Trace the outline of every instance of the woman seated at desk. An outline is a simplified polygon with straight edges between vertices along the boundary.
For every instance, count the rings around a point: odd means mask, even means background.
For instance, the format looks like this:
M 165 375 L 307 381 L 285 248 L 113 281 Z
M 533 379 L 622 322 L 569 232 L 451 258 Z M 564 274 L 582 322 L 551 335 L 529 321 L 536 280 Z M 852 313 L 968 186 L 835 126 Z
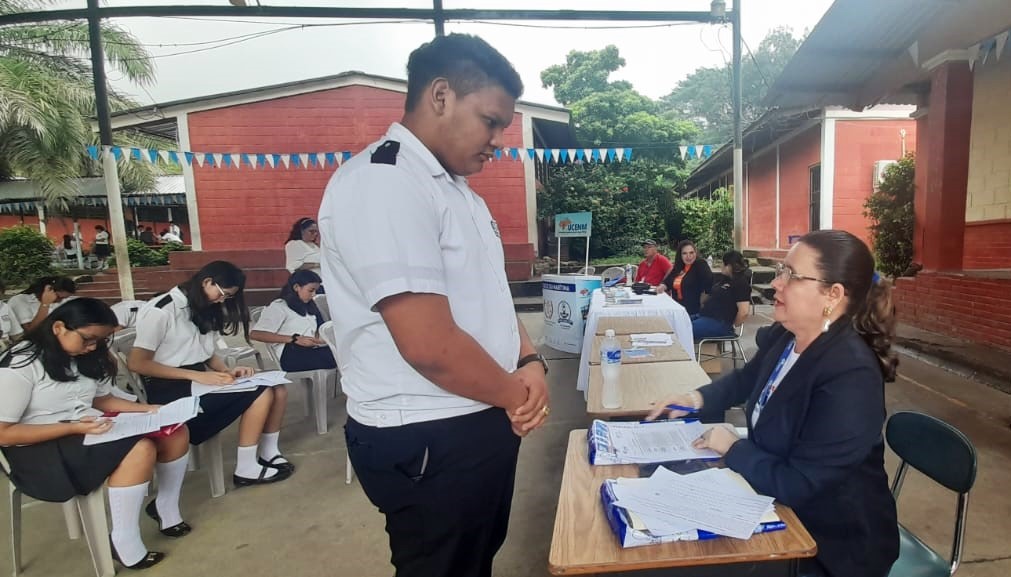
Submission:
M 672 404 L 695 407 L 704 421 L 722 421 L 727 408 L 746 401 L 748 439 L 741 439 L 729 428 L 714 427 L 695 443 L 698 448 L 709 448 L 723 455 L 727 466 L 745 477 L 760 494 L 769 495 L 793 509 L 818 544 L 818 555 L 802 575 L 838 577 L 885 577 L 898 555 L 899 545 L 895 504 L 888 487 L 882 433 L 885 417 L 884 383 L 894 381 L 898 360 L 890 346 L 894 336 L 895 320 L 888 282 L 878 279 L 870 251 L 862 241 L 845 231 L 823 230 L 807 234 L 790 250 L 774 281 L 776 324 L 757 332 L 758 352 L 745 367 L 691 393 L 670 398 L 658 407 Z M 667 409 L 656 409 L 648 418 L 654 419 Z M 676 409 L 669 414 L 674 418 L 687 413 Z
M 678 245 L 677 253 L 674 266 L 657 288 L 658 295 L 669 291 L 671 297 L 683 306 L 688 314 L 693 316 L 699 313 L 702 293 L 707 291 L 711 288 L 713 281 L 712 271 L 705 260 L 698 258 L 697 250 L 694 243 L 689 240 L 683 240 Z
M 111 537 L 113 553 L 127 568 L 143 569 L 161 562 L 165 554 L 149 551 L 142 541 L 138 521 L 153 470 L 158 474 L 158 495 L 147 507 L 148 514 L 162 519 L 161 532 L 168 537 L 184 537 L 192 529 L 180 517 L 178 502 L 188 460 L 188 429 L 184 426 L 166 436 L 151 438 L 138 436 L 87 446 L 82 443 L 86 434 L 102 435 L 111 429 L 112 423 L 94 419 L 106 412 L 149 412 L 158 407 L 126 401 L 112 395 L 111 383 L 117 370 L 107 346 L 118 322 L 110 307 L 97 299 L 79 298 L 60 307 L 27 334 L 25 339 L 0 358 L 0 438 L 0 445 L 10 464 L 12 482 L 26 494 L 42 501 L 60 502 L 95 491 L 107 481 L 112 526 Z
M 293 372 L 336 368 L 336 362 L 330 349 L 323 340 L 317 337 L 318 328 L 323 322 L 322 316 L 313 299 L 322 281 L 317 274 L 309 270 L 299 270 L 292 274 L 281 291 L 280 296 L 265 308 L 250 334 L 250 339 L 269 344 L 272 349 L 283 371 Z
M 697 342 L 705 338 L 734 336 L 734 327 L 742 323 L 748 314 L 751 294 L 750 277 L 747 264 L 740 252 L 731 250 L 724 254 L 721 274 L 714 276 L 714 282 L 707 297 L 702 304 L 699 314 L 692 316 L 693 338 Z

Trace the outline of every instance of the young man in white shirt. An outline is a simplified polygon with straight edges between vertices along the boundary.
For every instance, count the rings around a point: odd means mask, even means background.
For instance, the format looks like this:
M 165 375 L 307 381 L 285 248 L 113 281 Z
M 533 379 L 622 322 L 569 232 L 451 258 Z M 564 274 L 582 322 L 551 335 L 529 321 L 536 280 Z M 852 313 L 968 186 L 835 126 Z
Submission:
M 319 215 L 323 280 L 334 317 L 343 390 L 347 394 L 349 418 L 345 430 L 350 457 L 368 497 L 385 515 L 397 577 L 488 577 L 507 530 L 520 437 L 542 424 L 549 412 L 544 362 L 515 315 L 504 267 L 503 249 L 496 224 L 483 200 L 468 187 L 465 176 L 477 173 L 504 143 L 503 131 L 513 120 L 515 101 L 523 91 L 518 74 L 501 54 L 479 38 L 455 34 L 438 38 L 412 52 L 408 65 L 408 94 L 403 121 L 392 125 L 385 137 L 345 164 L 328 183 Z

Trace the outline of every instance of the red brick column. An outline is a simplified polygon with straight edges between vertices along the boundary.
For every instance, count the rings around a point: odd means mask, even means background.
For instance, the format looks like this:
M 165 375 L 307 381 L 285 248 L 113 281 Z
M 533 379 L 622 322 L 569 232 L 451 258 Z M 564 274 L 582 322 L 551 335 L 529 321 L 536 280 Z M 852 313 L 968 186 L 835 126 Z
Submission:
M 972 110 L 973 76 L 965 61 L 950 61 L 941 64 L 932 70 L 928 114 L 926 121 L 926 150 L 918 148 L 920 156 L 926 160 L 926 185 L 917 191 L 915 199 L 915 213 L 919 221 L 914 232 L 914 246 L 920 249 L 919 258 L 926 271 L 960 271 L 962 266 Z

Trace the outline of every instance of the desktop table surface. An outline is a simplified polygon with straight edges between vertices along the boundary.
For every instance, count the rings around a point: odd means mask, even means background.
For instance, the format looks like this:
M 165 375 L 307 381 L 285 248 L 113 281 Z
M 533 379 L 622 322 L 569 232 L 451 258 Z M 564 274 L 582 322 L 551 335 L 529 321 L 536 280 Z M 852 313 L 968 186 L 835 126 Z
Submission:
M 771 561 L 781 561 L 813 557 L 817 550 L 816 543 L 790 508 L 776 502 L 776 511 L 787 526 L 785 530 L 755 535 L 747 540 L 724 538 L 700 541 L 686 541 L 622 549 L 610 528 L 601 503 L 599 489 L 604 480 L 609 478 L 638 476 L 638 465 L 592 466 L 588 464 L 586 429 L 570 431 L 549 557 L 549 569 L 552 574 L 563 575 L 616 572 L 649 569 Z
M 687 393 L 711 382 L 709 377 L 697 362 L 689 360 L 681 361 L 646 363 L 622 365 L 620 383 L 622 405 L 614 409 L 605 408 L 602 403 L 603 376 L 600 364 L 589 367 L 589 379 L 587 395 L 587 413 L 592 417 L 604 419 L 619 417 L 643 417 L 655 407 L 651 403 L 665 399 L 675 395 Z

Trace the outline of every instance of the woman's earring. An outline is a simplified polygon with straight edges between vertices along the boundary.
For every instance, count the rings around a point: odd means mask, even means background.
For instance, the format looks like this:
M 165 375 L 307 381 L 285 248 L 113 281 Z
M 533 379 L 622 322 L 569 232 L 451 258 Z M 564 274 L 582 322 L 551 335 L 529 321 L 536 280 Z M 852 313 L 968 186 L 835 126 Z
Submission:
M 830 314 L 831 316 L 833 310 L 831 306 L 826 306 L 823 310 L 823 315 L 824 319 L 822 329 L 822 333 L 826 333 L 829 331 L 831 323 Z

